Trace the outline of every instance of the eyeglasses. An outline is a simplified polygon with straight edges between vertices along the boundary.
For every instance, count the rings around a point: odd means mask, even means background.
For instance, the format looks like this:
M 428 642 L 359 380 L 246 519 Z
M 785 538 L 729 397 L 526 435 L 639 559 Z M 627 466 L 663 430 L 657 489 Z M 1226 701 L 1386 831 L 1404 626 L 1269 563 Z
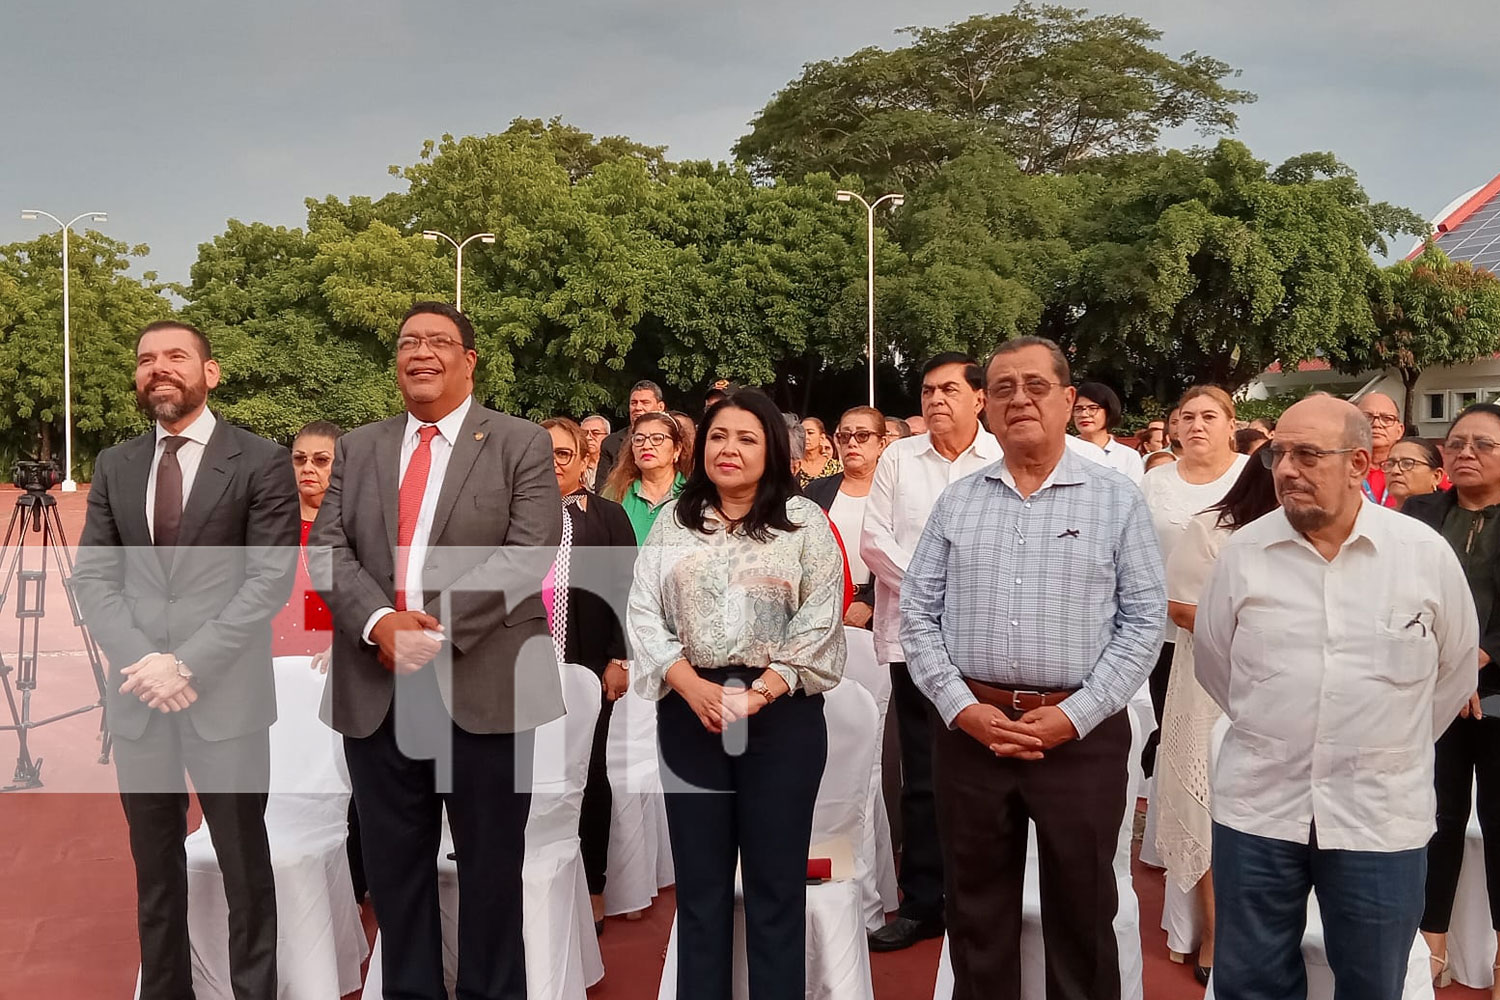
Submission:
M 1078 405 L 1073 408 L 1072 412 L 1075 417 L 1083 417 L 1092 418 L 1103 412 L 1103 407 L 1096 405 Z
M 553 455 L 555 464 L 565 466 L 571 464 L 577 455 L 575 450 L 564 448 L 553 448 Z
M 1430 463 L 1409 457 L 1400 459 L 1390 458 L 1378 464 L 1380 469 L 1387 472 L 1399 469 L 1403 473 L 1407 473 L 1417 466 L 1428 468 L 1436 468 Z
M 462 341 L 445 335 L 430 336 L 408 335 L 403 335 L 396 341 L 396 349 L 398 354 L 409 354 L 415 352 L 420 346 L 425 345 L 434 352 L 442 352 L 462 347 Z
M 1400 424 L 1400 418 L 1394 415 L 1388 414 L 1365 413 L 1367 419 L 1373 427 L 1381 427 L 1392 426 Z
M 853 431 L 840 431 L 835 434 L 836 441 L 841 445 L 848 445 L 851 440 L 863 445 L 878 436 L 887 436 L 868 429 L 858 429 Z
M 1455 437 L 1447 440 L 1443 445 L 1445 454 L 1455 456 L 1461 454 L 1471 446 L 1476 456 L 1485 457 L 1491 455 L 1496 449 L 1500 447 L 1500 443 L 1488 438 L 1480 437 L 1473 438 Z
M 1008 380 L 995 383 L 989 386 L 988 390 L 990 397 L 998 401 L 1006 401 L 1011 399 L 1017 394 L 1018 388 L 1023 388 L 1027 396 L 1034 400 L 1046 399 L 1054 388 L 1059 387 L 1063 384 L 1038 378 L 1026 378 L 1021 384 Z
M 1260 448 L 1257 453 L 1266 469 L 1273 469 L 1281 459 L 1290 456 L 1298 466 L 1304 469 L 1315 468 L 1323 458 L 1333 455 L 1353 453 L 1354 448 L 1332 449 L 1321 449 L 1303 445 L 1288 447 L 1280 447 L 1272 445 Z
M 638 448 L 646 446 L 648 444 L 654 447 L 660 447 L 669 439 L 670 435 L 663 433 L 653 433 L 649 434 L 639 433 L 633 435 L 631 439 L 632 445 Z

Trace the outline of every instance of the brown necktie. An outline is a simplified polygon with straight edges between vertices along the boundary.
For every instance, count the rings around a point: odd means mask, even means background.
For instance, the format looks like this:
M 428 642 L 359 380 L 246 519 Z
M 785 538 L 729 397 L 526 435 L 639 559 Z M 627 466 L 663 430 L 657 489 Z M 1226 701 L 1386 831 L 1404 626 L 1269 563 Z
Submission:
M 159 548 L 171 548 L 177 544 L 181 525 L 183 506 L 183 480 L 177 452 L 189 440 L 182 436 L 170 436 L 163 439 L 163 451 L 158 463 L 154 504 L 154 543 Z

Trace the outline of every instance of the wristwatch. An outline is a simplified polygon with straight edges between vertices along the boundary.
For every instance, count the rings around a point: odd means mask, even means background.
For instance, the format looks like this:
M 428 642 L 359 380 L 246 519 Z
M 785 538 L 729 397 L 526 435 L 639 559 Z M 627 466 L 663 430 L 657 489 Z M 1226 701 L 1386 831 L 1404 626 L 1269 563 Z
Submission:
M 174 656 L 174 660 L 177 674 L 181 679 L 192 680 L 193 674 L 180 658 Z
M 768 705 L 774 702 L 777 696 L 773 694 L 764 679 L 760 678 L 756 678 L 750 685 L 750 689 L 763 697 Z

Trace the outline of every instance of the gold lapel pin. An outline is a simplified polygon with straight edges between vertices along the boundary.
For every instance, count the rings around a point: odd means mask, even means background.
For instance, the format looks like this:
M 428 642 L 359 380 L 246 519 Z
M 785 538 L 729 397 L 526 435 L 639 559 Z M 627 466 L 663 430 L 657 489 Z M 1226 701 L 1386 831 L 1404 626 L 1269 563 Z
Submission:
M 482 441 L 485 436 L 483 432 L 474 432 L 474 441 Z

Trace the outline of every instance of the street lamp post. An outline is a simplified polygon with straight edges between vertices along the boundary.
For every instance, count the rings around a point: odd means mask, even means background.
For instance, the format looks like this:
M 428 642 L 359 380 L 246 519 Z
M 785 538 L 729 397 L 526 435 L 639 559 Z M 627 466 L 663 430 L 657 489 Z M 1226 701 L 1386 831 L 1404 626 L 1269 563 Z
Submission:
M 60 227 L 62 234 L 62 285 L 64 404 L 65 444 L 65 477 L 61 485 L 62 492 L 76 492 L 77 484 L 73 477 L 71 398 L 71 365 L 69 287 L 70 283 L 69 248 L 70 228 L 85 217 L 96 223 L 107 223 L 107 212 L 84 212 L 66 223 L 50 213 L 38 210 L 23 210 L 20 218 L 30 222 L 44 216 Z
M 457 255 L 456 266 L 456 281 L 455 308 L 462 310 L 463 248 L 476 239 L 487 244 L 492 244 L 496 241 L 493 233 L 478 233 L 468 236 L 461 243 L 445 233 L 434 230 L 425 230 L 422 235 L 429 241 L 445 240 L 455 247 Z
M 904 196 L 898 193 L 885 194 L 872 203 L 854 191 L 838 190 L 835 199 L 845 203 L 855 199 L 866 208 L 868 220 L 867 237 L 867 282 L 868 341 L 867 346 L 869 370 L 869 406 L 875 406 L 875 387 L 877 358 L 875 344 L 875 245 L 874 241 L 876 209 L 884 202 L 890 201 L 892 209 L 904 203 Z

